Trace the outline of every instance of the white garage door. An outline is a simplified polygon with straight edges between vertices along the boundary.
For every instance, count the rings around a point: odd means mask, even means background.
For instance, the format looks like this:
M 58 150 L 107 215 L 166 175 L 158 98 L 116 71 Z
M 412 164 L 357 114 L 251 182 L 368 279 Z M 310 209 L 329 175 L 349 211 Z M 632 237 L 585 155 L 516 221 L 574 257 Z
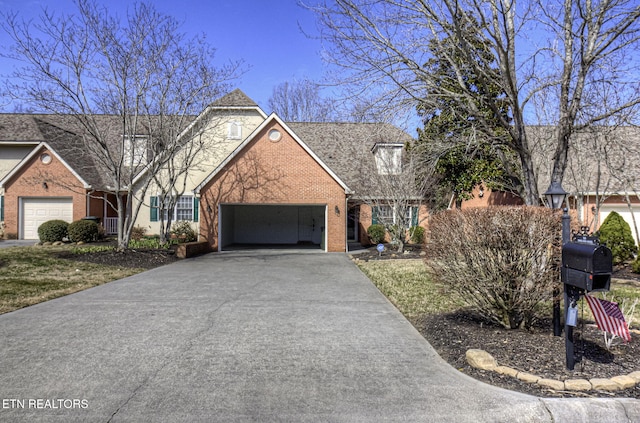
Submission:
M 636 239 L 636 233 L 633 222 L 631 211 L 630 212 L 627 206 L 613 207 L 602 206 L 600 212 L 600 225 L 605 220 L 611 211 L 616 211 L 629 225 L 636 244 L 638 243 L 638 239 Z M 635 210 L 633 212 L 636 222 L 636 224 L 640 225 L 640 210 Z
M 71 198 L 22 198 L 22 212 L 21 239 L 39 239 L 37 229 L 43 223 L 49 220 L 57 219 L 72 222 L 73 216 L 73 204 Z

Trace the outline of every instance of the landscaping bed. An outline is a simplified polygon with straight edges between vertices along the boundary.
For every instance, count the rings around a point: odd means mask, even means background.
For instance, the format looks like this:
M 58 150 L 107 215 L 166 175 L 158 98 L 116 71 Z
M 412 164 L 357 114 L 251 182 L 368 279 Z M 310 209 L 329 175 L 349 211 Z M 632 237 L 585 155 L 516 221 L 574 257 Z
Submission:
M 444 360 L 460 371 L 486 383 L 531 395 L 547 397 L 621 397 L 640 398 L 640 387 L 617 391 L 577 391 L 555 390 L 519 380 L 514 377 L 473 368 L 467 363 L 466 352 L 470 349 L 480 349 L 486 351 L 495 358 L 500 366 L 506 366 L 544 378 L 553 380 L 607 378 L 628 374 L 640 370 L 640 334 L 633 332 L 631 342 L 627 344 L 617 343 L 608 351 L 605 347 L 602 333 L 591 322 L 581 323 L 574 329 L 574 341 L 576 349 L 576 361 L 574 372 L 566 370 L 564 333 L 561 337 L 553 337 L 551 319 L 539 322 L 530 330 L 507 330 L 474 314 L 448 295 L 444 287 L 431 282 L 427 276 L 421 259 L 407 260 L 400 259 L 417 255 L 413 252 L 406 255 L 397 255 L 395 260 L 376 258 L 374 254 L 352 254 L 353 259 L 426 339 Z M 637 276 L 620 267 L 613 276 L 619 278 L 623 276 L 632 279 L 616 280 L 616 285 L 640 290 L 640 283 Z

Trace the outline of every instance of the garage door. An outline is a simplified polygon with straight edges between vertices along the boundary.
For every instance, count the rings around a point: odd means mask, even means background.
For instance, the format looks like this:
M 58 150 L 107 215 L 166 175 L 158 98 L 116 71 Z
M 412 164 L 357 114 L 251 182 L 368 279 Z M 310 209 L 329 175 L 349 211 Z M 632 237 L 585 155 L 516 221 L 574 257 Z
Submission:
M 631 211 L 625 206 L 615 207 L 617 208 L 612 207 L 602 206 L 600 210 L 600 225 L 605 220 L 611 211 L 616 211 L 629 225 L 636 244 L 638 244 L 638 239 L 636 239 L 636 233 L 633 222 Z M 640 225 L 640 211 L 634 210 L 634 215 L 636 222 L 636 224 Z
M 219 244 L 223 250 L 233 246 L 261 246 L 270 245 L 324 248 L 325 226 L 325 206 L 305 205 L 221 205 L 219 217 L 220 221 L 220 235 Z
M 49 220 L 58 219 L 63 220 L 68 222 L 72 222 L 73 216 L 73 204 L 71 198 L 22 198 L 22 212 L 21 239 L 39 239 L 37 229 L 43 223 Z

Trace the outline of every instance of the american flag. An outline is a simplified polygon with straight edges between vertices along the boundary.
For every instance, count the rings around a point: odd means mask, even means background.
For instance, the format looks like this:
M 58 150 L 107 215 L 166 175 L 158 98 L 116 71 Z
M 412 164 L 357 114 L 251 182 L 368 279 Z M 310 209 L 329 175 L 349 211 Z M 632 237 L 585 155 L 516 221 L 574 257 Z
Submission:
M 601 299 L 585 294 L 585 297 L 594 316 L 598 328 L 603 331 L 616 335 L 623 339 L 627 342 L 631 341 L 631 337 L 628 326 L 621 311 L 620 310 L 617 303 Z

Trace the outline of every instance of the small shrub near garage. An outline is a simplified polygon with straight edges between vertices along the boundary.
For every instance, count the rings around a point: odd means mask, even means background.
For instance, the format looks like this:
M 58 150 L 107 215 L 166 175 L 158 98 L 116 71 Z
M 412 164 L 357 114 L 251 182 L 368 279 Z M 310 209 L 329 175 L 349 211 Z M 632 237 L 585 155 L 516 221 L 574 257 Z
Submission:
M 91 220 L 80 220 L 70 223 L 68 229 L 68 236 L 71 242 L 92 242 L 97 240 L 99 235 L 99 227 L 97 223 Z
M 629 225 L 617 212 L 614 211 L 609 214 L 600 227 L 598 233 L 600 242 L 604 244 L 611 249 L 614 264 L 618 264 L 634 258 L 634 254 L 638 251 Z
M 145 237 L 147 232 L 146 228 L 140 226 L 136 226 L 132 228 L 130 238 L 137 241 L 141 240 Z
M 373 224 L 367 229 L 367 233 L 372 243 L 375 244 L 383 243 L 385 239 L 386 234 L 386 230 L 384 226 L 380 224 Z
M 177 240 L 179 242 L 192 242 L 197 241 L 197 235 L 195 231 L 191 225 L 188 221 L 176 221 L 172 226 L 170 231 L 172 238 Z
M 65 221 L 61 220 L 52 220 L 45 222 L 38 227 L 38 235 L 41 242 L 56 242 L 61 241 L 68 236 L 68 231 L 69 223 Z
M 409 231 L 410 235 L 410 239 L 413 244 L 422 244 L 424 241 L 425 230 L 423 227 L 419 226 L 412 226 Z
M 639 273 L 640 275 L 640 257 L 637 257 L 632 263 L 632 272 L 635 273 Z

